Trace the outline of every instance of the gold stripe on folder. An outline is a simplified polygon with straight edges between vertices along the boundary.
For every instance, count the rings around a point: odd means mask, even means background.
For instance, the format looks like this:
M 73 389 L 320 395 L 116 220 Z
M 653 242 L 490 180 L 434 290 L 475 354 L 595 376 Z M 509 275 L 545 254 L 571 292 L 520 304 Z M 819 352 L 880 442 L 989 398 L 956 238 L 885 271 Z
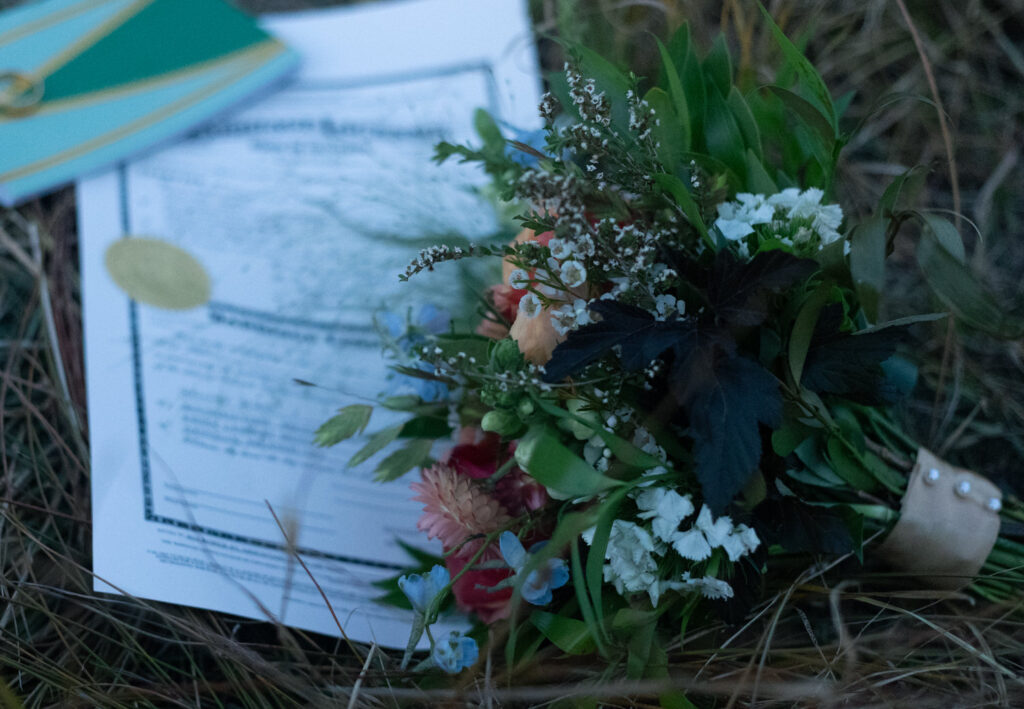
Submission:
M 0 182 L 19 179 L 69 161 L 109 144 L 113 143 L 182 111 L 229 86 L 247 73 L 253 66 L 257 66 L 285 51 L 283 45 L 271 39 L 235 54 L 231 63 L 238 63 L 238 68 L 224 78 L 205 88 L 117 129 L 104 134 L 57 154 L 28 165 L 0 174 Z
M 198 74 L 219 66 L 229 64 L 237 60 L 243 60 L 248 54 L 257 52 L 267 45 L 276 45 L 283 50 L 283 46 L 276 39 L 268 38 L 262 42 L 221 56 L 216 58 L 193 64 L 181 69 L 154 76 L 144 80 L 126 83 L 121 85 L 46 103 L 33 112 L 33 118 L 85 107 L 93 104 L 111 101 L 129 94 L 151 89 L 176 81 L 190 74 Z M 0 112 L 0 128 L 5 123 L 19 119 L 19 116 L 4 116 Z M 273 56 L 272 52 L 265 56 Z
M 0 35 L 0 46 L 10 43 L 59 23 L 100 6 L 111 0 L 84 0 L 80 3 L 68 7 L 61 11 L 50 14 L 28 23 L 14 28 L 5 33 Z

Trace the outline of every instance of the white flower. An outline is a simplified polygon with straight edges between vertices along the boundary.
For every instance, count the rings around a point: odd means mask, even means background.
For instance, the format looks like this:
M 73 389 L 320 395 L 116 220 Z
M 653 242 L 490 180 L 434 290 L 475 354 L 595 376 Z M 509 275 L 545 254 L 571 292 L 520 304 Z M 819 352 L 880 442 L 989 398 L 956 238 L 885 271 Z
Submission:
M 585 283 L 587 274 L 586 270 L 580 262 L 572 261 L 566 261 L 561 265 L 560 274 L 562 282 L 569 288 L 575 288 Z
M 575 326 L 575 314 L 570 305 L 564 305 L 552 312 L 551 319 L 552 326 L 559 335 L 564 336 Z
M 784 211 L 787 219 L 792 220 L 798 219 L 810 221 L 813 232 L 817 234 L 823 245 L 835 242 L 842 238 L 838 231 L 843 219 L 843 212 L 839 205 L 822 205 L 823 191 L 814 187 L 802 192 L 795 188 L 789 188 L 768 198 L 766 202 L 779 210 Z M 795 236 L 796 243 L 809 241 L 812 232 L 801 229 Z
M 528 287 L 531 281 L 529 274 L 523 269 L 519 269 L 517 268 L 509 274 L 508 282 L 511 287 L 518 290 L 522 290 Z
M 774 207 L 766 201 L 765 196 L 760 194 L 741 193 L 736 195 L 736 201 L 722 203 L 718 205 L 717 209 L 719 217 L 714 224 L 722 233 L 726 239 L 736 241 L 754 232 L 753 226 L 770 223 L 774 215 Z
M 656 487 L 643 490 L 637 497 L 636 502 L 638 507 L 641 511 L 637 516 L 641 519 L 652 519 L 652 530 L 656 537 L 666 542 L 671 543 L 676 535 L 680 523 L 694 512 L 695 508 L 689 495 L 683 496 L 672 490 L 660 487 Z
M 787 211 L 794 208 L 797 204 L 799 200 L 800 192 L 799 188 L 788 188 L 780 192 L 767 198 L 766 202 L 774 207 Z
M 699 514 L 695 525 L 705 536 L 712 548 L 717 548 L 723 546 L 727 538 L 732 532 L 734 526 L 731 519 L 727 516 L 718 517 L 718 520 L 713 520 L 710 509 L 705 505 L 703 505 Z
M 736 528 L 736 532 L 740 537 L 744 546 L 748 553 L 755 551 L 760 546 L 761 542 L 755 530 L 745 525 L 741 524 Z
M 705 576 L 701 578 L 691 578 L 689 572 L 683 573 L 683 587 L 692 589 L 699 592 L 704 596 L 712 600 L 718 600 L 732 598 L 734 594 L 730 585 L 726 582 L 711 576 Z
M 657 576 L 657 563 L 653 555 L 655 548 L 654 542 L 646 531 L 634 523 L 616 519 L 612 525 L 606 555 L 609 562 L 604 569 L 604 579 L 613 584 L 621 596 L 627 593 L 647 592 L 651 598 L 652 604 L 656 605 L 661 591 Z
M 683 532 L 676 531 L 670 542 L 677 553 L 684 558 L 694 561 L 703 561 L 711 556 L 712 548 L 705 536 L 700 530 L 695 527 Z
M 695 561 L 701 561 L 709 557 L 713 549 L 720 548 L 724 549 L 729 559 L 734 562 L 757 548 L 760 543 L 755 531 L 743 524 L 736 526 L 730 517 L 724 515 L 715 520 L 709 508 L 704 504 L 692 528 L 685 531 L 674 531 L 667 540 L 682 557 Z
M 664 320 L 676 310 L 677 299 L 673 295 L 664 294 L 655 297 L 655 310 L 659 319 Z
M 737 241 L 754 232 L 753 227 L 747 222 L 740 220 L 719 218 L 714 222 L 714 226 L 719 229 L 727 240 L 733 241 Z
M 528 318 L 535 318 L 542 310 L 543 306 L 539 298 L 533 293 L 528 293 L 520 300 L 519 307 L 519 312 L 523 313 Z
M 561 260 L 568 258 L 573 253 L 569 243 L 562 239 L 552 238 L 548 244 L 551 254 L 555 258 Z

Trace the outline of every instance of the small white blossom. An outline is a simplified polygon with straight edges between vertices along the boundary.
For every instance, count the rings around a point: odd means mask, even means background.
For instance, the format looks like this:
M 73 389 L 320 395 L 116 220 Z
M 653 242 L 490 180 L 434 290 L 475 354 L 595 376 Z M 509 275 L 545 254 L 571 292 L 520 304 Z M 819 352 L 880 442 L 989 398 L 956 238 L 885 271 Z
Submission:
M 730 585 L 726 582 L 711 576 L 705 576 L 701 578 L 691 578 L 689 572 L 683 573 L 683 587 L 692 589 L 699 592 L 704 596 L 712 600 L 718 600 L 732 598 L 734 594 Z
M 528 318 L 535 318 L 542 310 L 543 306 L 539 298 L 533 293 L 528 293 L 520 300 L 519 307 L 519 312 L 523 313 Z
M 551 254 L 555 258 L 561 260 L 568 258 L 573 253 L 569 243 L 562 239 L 556 238 L 552 238 L 548 244 Z
M 666 319 L 671 315 L 675 313 L 681 315 L 685 314 L 685 301 L 678 300 L 675 296 L 664 294 L 655 297 L 655 308 L 657 319 L 662 320 Z
M 515 269 L 510 274 L 508 280 L 510 286 L 515 289 L 522 290 L 528 287 L 531 281 L 529 274 L 523 269 Z
M 583 265 L 575 261 L 566 261 L 561 266 L 560 273 L 561 279 L 566 286 L 570 288 L 574 288 L 584 284 L 586 281 L 587 272 Z

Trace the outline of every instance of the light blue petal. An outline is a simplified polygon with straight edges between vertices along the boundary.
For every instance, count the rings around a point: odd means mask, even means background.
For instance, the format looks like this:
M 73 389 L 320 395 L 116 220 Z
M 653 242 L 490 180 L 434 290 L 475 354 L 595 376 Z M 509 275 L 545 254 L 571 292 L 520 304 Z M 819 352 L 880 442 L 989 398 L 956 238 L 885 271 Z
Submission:
M 379 314 L 378 316 L 380 323 L 384 326 L 391 337 L 396 338 L 400 337 L 406 330 L 406 324 L 403 318 L 394 312 L 387 311 Z
M 552 601 L 553 597 L 552 591 L 547 585 L 537 586 L 528 583 L 523 585 L 521 592 L 522 598 L 529 603 L 541 606 L 546 605 Z
M 464 668 L 470 667 L 477 662 L 479 655 L 479 651 L 477 643 L 473 638 L 465 636 L 460 639 L 461 659 L 461 667 Z
M 399 587 L 407 597 L 415 610 L 418 612 L 423 613 L 429 599 L 426 598 L 426 584 L 422 575 L 416 574 L 400 577 L 397 582 Z
M 527 559 L 526 551 L 516 535 L 509 531 L 504 531 L 499 538 L 499 545 L 500 551 L 505 561 L 509 566 L 518 571 L 523 567 Z
M 448 331 L 449 325 L 451 321 L 451 316 L 448 311 L 431 304 L 428 304 L 421 307 L 416 319 L 417 325 L 427 331 L 433 334 L 440 334 Z
M 548 587 L 552 589 L 560 588 L 568 583 L 570 576 L 567 566 L 564 560 L 560 559 L 554 559 L 549 562 L 550 576 Z
M 446 567 L 439 565 L 435 565 L 430 571 L 427 577 L 428 583 L 429 600 L 433 600 L 450 581 L 450 575 Z

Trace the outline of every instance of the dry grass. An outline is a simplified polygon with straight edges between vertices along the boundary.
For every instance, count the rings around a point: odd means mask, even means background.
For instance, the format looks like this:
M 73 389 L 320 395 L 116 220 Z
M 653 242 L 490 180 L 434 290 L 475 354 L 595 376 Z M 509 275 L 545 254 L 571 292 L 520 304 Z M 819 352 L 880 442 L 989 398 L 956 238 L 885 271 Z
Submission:
M 0 217 L 0 545 L 0 707 L 306 707 L 357 705 L 574 705 L 651 706 L 670 688 L 682 690 L 699 706 L 914 707 L 1024 706 L 1024 633 L 1020 608 L 997 607 L 962 597 L 915 596 L 887 590 L 885 579 L 860 576 L 855 584 L 835 583 L 852 575 L 848 566 L 802 576 L 802 583 L 770 597 L 742 627 L 711 626 L 670 646 L 670 681 L 628 685 L 600 673 L 599 667 L 551 654 L 510 676 L 496 659 L 470 683 L 427 689 L 397 670 L 394 658 L 376 651 L 365 666 L 335 640 L 217 614 L 91 593 L 89 482 L 73 195 L 67 190 Z M 961 210 L 976 269 L 1012 303 L 1024 303 L 1024 162 L 1019 154 L 1024 125 L 1024 4 L 1014 0 L 907 2 L 949 120 Z M 865 124 L 846 152 L 841 180 L 846 204 L 868 211 L 889 178 L 916 164 L 934 165 L 921 203 L 953 209 L 953 181 L 934 105 L 906 99 L 873 113 L 874 101 L 892 93 L 931 97 L 923 62 L 897 5 L 880 0 L 825 2 L 778 0 L 768 5 L 793 37 L 807 32 L 810 52 L 836 94 L 857 90 L 848 118 Z M 916 348 L 923 362 L 918 393 L 905 412 L 914 435 L 956 462 L 975 468 L 1021 494 L 1020 460 L 1024 451 L 1024 347 L 944 327 L 922 332 Z M 553 0 L 536 0 L 534 14 L 543 26 L 589 37 L 641 67 L 654 59 L 646 32 L 690 18 L 699 38 L 725 22 L 749 71 L 760 72 L 756 60 L 771 51 L 749 2 L 579 1 L 569 24 Z M 908 257 L 900 250 L 890 286 L 894 310 L 928 305 Z M 333 4 L 325 1 L 249 0 L 241 4 L 260 11 Z M 35 250 L 28 222 L 38 225 L 39 251 Z M 553 48 L 544 44 L 546 61 L 557 62 Z

